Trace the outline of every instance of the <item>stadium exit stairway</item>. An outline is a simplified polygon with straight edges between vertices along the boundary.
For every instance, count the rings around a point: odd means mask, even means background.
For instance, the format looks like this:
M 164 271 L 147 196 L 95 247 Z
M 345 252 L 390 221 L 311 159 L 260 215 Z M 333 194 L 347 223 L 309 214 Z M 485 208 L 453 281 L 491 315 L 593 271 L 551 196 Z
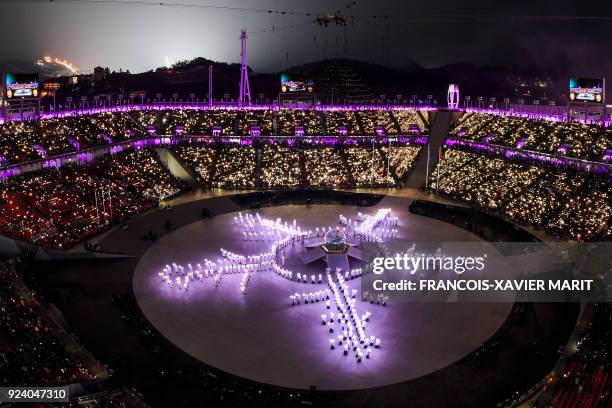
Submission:
M 431 112 L 432 117 L 429 121 L 432 123 L 428 143 L 424 148 L 417 161 L 410 176 L 407 181 L 407 186 L 413 188 L 419 188 L 425 184 L 426 176 L 428 173 L 428 164 L 429 166 L 429 175 L 437 164 L 439 160 L 439 152 L 449 131 L 453 112 L 442 110 Z

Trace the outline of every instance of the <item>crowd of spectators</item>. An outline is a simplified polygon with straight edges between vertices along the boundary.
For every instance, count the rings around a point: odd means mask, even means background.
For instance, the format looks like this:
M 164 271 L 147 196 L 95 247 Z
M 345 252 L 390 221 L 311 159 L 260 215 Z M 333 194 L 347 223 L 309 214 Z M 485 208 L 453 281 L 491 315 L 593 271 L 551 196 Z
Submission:
M 192 171 L 204 186 L 235 188 L 250 188 L 255 187 L 268 188 L 323 187 L 385 185 L 395 185 L 404 181 L 407 174 L 414 164 L 421 147 L 410 145 L 391 146 L 390 162 L 387 157 L 389 149 L 387 145 L 373 144 L 359 144 L 331 147 L 322 146 L 317 144 L 299 146 L 290 146 L 272 143 L 267 143 L 255 147 L 249 146 L 226 146 L 219 144 L 195 145 L 179 145 L 173 149 L 180 161 Z
M 586 177 L 584 188 L 577 190 L 562 206 L 559 212 L 550 219 L 550 228 L 560 234 L 574 237 L 579 240 L 592 240 L 598 237 L 609 241 L 612 237 L 612 197 L 612 185 L 608 178 L 591 175 Z
M 118 222 L 123 222 L 156 205 L 162 200 L 178 193 L 185 187 L 184 183 L 173 177 L 152 149 L 135 149 L 101 157 L 88 164 L 54 167 L 6 179 L 0 190 L 0 232 L 16 238 L 34 242 L 47 247 L 66 248 L 98 233 L 101 229 Z M 407 145 L 391 148 L 391 160 L 387 160 L 388 146 L 353 145 L 330 147 L 315 145 L 306 146 L 302 155 L 302 147 L 276 145 L 271 143 L 258 146 L 213 144 L 183 144 L 172 148 L 179 160 L 189 168 L 203 186 L 234 188 L 334 187 L 396 184 L 413 164 L 419 148 Z M 117 125 L 114 137 L 129 129 L 126 125 Z M 66 126 L 66 134 L 71 134 L 70 128 Z M 127 125 L 133 119 L 125 119 Z M 102 115 L 107 120 L 113 120 Z
M 122 222 L 156 205 L 161 200 L 180 192 L 185 185 L 173 177 L 152 150 L 136 150 L 103 157 L 92 164 L 48 169 L 11 178 L 0 186 L 0 232 L 13 237 L 34 242 L 47 247 L 64 248 L 98 233 L 101 229 L 115 222 Z
M 280 136 L 291 136 L 295 135 L 295 128 L 302 127 L 305 135 L 324 135 L 325 133 L 323 125 L 322 113 L 317 111 L 309 110 L 281 109 L 276 113 L 277 132 Z
M 10 122 L 0 126 L 0 165 L 5 166 L 10 164 L 24 162 L 40 158 L 37 154 L 32 145 L 34 144 L 34 130 L 30 122 Z
M 212 182 L 212 186 L 229 188 L 234 187 L 255 187 L 256 179 L 256 152 L 255 148 L 248 146 L 243 147 L 231 146 L 223 146 L 218 148 L 220 149 L 215 172 Z
M 48 119 L 36 121 L 8 122 L 0 125 L 0 166 L 5 166 L 62 154 L 145 136 L 145 130 L 126 113 L 122 112 L 107 113 L 109 112 L 86 116 L 70 116 L 59 119 Z
M 398 134 L 398 127 L 395 122 L 391 111 L 377 110 L 368 110 L 366 111 L 361 111 L 357 112 L 363 127 L 364 134 L 368 135 L 372 135 L 376 134 L 376 127 L 378 126 L 382 127 L 385 134 L 390 135 L 394 135 Z
M 161 134 L 175 134 L 178 126 L 183 126 L 183 130 L 185 134 L 194 135 L 212 135 L 214 130 L 215 126 L 219 127 L 223 135 L 231 135 L 236 134 L 237 112 L 233 110 L 213 110 L 209 111 L 187 110 L 180 110 L 176 111 L 164 111 L 161 113 L 162 117 L 162 129 Z
M 450 135 L 471 140 L 509 147 L 534 151 L 550 154 L 600 162 L 605 161 L 604 155 L 612 149 L 612 131 L 593 124 L 586 124 L 579 122 L 557 122 L 524 118 L 517 116 L 504 116 L 475 112 L 464 115 L 452 130 Z
M 358 135 L 363 133 L 360 129 L 357 120 L 356 115 L 354 111 L 326 111 L 324 114 L 324 120 L 327 135 L 341 135 L 341 128 L 345 129 L 348 135 Z
M 446 150 L 444 157 L 431 174 L 430 181 L 430 189 L 473 204 L 479 207 L 550 232 L 554 235 L 584 241 L 601 239 L 606 240 L 612 238 L 612 228 L 609 222 L 612 215 L 612 186 L 607 178 L 593 174 L 571 170 L 538 166 L 530 164 L 510 162 L 500 159 L 453 150 Z
M 263 187 L 272 188 L 288 187 L 291 188 L 300 186 L 302 180 L 301 176 L 300 159 L 299 150 L 271 144 L 264 146 L 263 151 L 261 165 L 261 179 Z
M 223 135 L 231 135 L 235 134 L 235 125 L 237 116 L 236 111 L 228 110 L 213 110 L 205 111 L 195 110 L 178 109 L 174 110 L 135 110 L 128 113 L 138 125 L 147 130 L 151 125 L 157 135 L 176 135 L 181 128 L 184 134 L 191 135 L 212 135 L 215 126 L 219 126 Z
M 92 124 L 99 130 L 100 134 L 110 137 L 110 140 L 102 136 L 103 140 L 110 143 L 132 139 L 135 137 L 141 137 L 145 135 L 145 133 L 141 127 L 133 120 L 129 114 L 118 112 L 108 112 L 106 113 L 101 113 L 92 117 L 91 120 Z
M 544 173 L 531 184 L 529 188 L 518 194 L 509 201 L 505 212 L 509 217 L 533 225 L 543 225 L 552 208 L 558 207 L 561 203 L 569 201 L 572 196 L 584 185 L 585 179 L 581 174 L 553 171 L 549 171 Z
M 96 119 L 83 116 L 76 116 L 59 119 L 51 119 L 38 122 L 42 135 L 46 135 L 46 140 L 42 140 L 37 143 L 46 147 L 48 155 L 51 156 L 69 152 L 74 150 L 77 146 L 81 149 L 94 146 L 101 145 L 105 143 L 101 136 L 104 131 L 100 128 L 96 127 Z M 106 123 L 101 120 L 100 123 L 107 130 Z
M 348 135 L 374 134 L 379 126 L 389 135 L 424 131 L 423 117 L 415 110 L 367 110 L 361 111 L 286 109 L 276 110 L 148 110 L 107 113 L 37 121 L 9 122 L 0 126 L 0 164 L 4 165 L 144 136 L 148 126 L 154 125 L 159 133 L 173 133 L 182 128 L 186 134 L 209 135 L 218 127 L 223 135 L 247 135 L 257 126 L 262 135 L 294 135 L 297 127 L 303 127 L 306 136 L 319 134 L 338 135 L 344 126 Z M 85 166 L 66 167 L 14 177 L 5 183 L 0 196 L 0 231 L 14 237 L 62 248 L 96 233 L 101 225 L 128 219 L 181 190 L 185 186 L 172 176 L 151 150 L 134 150 L 105 157 Z M 609 181 L 595 175 L 525 163 L 512 162 L 464 152 L 450 150 L 431 176 L 431 188 L 518 221 L 544 229 L 556 235 L 582 240 L 610 237 L 611 233 L 607 223 L 611 214 Z M 345 144 L 332 147 L 319 145 L 283 146 L 271 144 L 231 145 L 213 143 L 205 145 L 179 145 L 174 150 L 178 158 L 190 168 L 204 186 L 235 188 L 328 187 L 398 184 L 406 178 L 419 155 L 420 147 L 409 145 L 400 146 Z M 476 141 L 594 160 L 611 150 L 612 133 L 597 126 L 571 122 L 556 122 L 469 112 L 462 117 L 451 132 L 454 136 Z M 111 194 L 112 202 L 101 193 L 94 193 L 101 188 Z
M 210 184 L 212 172 L 214 166 L 217 150 L 214 146 L 196 145 L 183 145 L 174 150 L 182 162 L 190 168 L 200 180 L 200 181 L 206 185 Z
M 44 217 L 26 204 L 19 196 L 3 188 L 0 197 L 0 230 L 2 233 L 15 238 L 32 242 L 47 246 L 58 246 L 67 241 L 52 220 Z
M 390 151 L 389 160 L 391 169 L 395 174 L 399 182 L 402 181 L 412 168 L 418 156 L 422 149 L 420 146 L 405 145 L 403 146 L 391 146 Z M 383 153 L 386 155 L 389 150 L 385 145 L 382 149 Z
M 0 386 L 53 386 L 93 380 L 92 376 L 85 367 L 67 352 L 65 348 L 58 339 L 54 336 L 49 327 L 33 310 L 31 302 L 35 300 L 25 298 L 20 289 L 15 283 L 15 273 L 12 268 L 2 264 L 0 268 Z
M 150 126 L 159 127 L 162 115 L 160 115 L 159 111 L 153 110 L 134 110 L 129 113 L 132 118 L 142 127 L 146 129 Z
M 562 376 L 555 384 L 549 406 L 553 408 L 577 407 L 592 408 L 608 407 L 612 405 L 612 392 L 610 388 L 612 381 L 612 365 L 610 357 L 612 350 L 612 334 L 610 330 L 611 316 L 610 303 L 598 303 L 593 305 L 593 316 L 583 335 L 578 342 L 576 352 L 569 359 Z
M 22 205 L 31 209 L 56 228 L 57 234 L 54 238 L 58 247 L 66 247 L 72 242 L 80 241 L 96 233 L 98 221 L 95 207 L 65 184 L 62 175 L 57 171 L 51 170 L 32 175 L 19 177 L 13 180 L 6 186 L 6 190 L 21 201 Z
M 184 132 L 191 135 L 212 135 L 215 127 L 220 128 L 222 135 L 250 136 L 253 128 L 258 128 L 261 135 L 295 136 L 297 128 L 302 128 L 305 136 L 338 135 L 342 133 L 340 128 L 345 128 L 348 135 L 376 135 L 376 127 L 382 127 L 385 134 L 394 135 L 401 133 L 412 134 L 417 130 L 424 131 L 425 127 L 414 110 L 399 110 L 395 111 L 379 110 L 348 111 L 336 110 L 321 111 L 305 109 L 288 109 L 282 108 L 276 111 L 270 110 L 233 110 L 229 109 L 187 110 L 134 111 L 129 114 L 142 126 L 155 125 L 158 134 L 175 134 L 177 126 L 183 126 Z
M 426 130 L 426 124 L 421 120 L 420 120 L 418 112 L 414 110 L 395 110 L 391 112 L 393 116 L 396 120 L 400 129 L 401 134 L 409 134 L 418 131 L 422 132 Z
M 268 136 L 274 133 L 273 126 L 274 128 L 274 113 L 270 110 L 248 110 L 240 112 L 239 118 L 239 135 L 250 135 L 253 128 L 258 128 L 261 136 Z
M 124 221 L 154 206 L 161 200 L 179 193 L 186 186 L 170 174 L 152 149 L 139 149 L 106 156 L 84 166 L 68 166 L 31 173 L 9 179 L 2 188 L 0 198 L 0 231 L 10 236 L 53 247 L 65 248 L 99 232 L 101 226 Z M 446 151 L 443 159 L 430 175 L 430 188 L 517 221 L 543 229 L 555 235 L 579 240 L 608 239 L 612 236 L 609 220 L 612 213 L 610 202 L 611 188 L 608 180 L 598 175 L 525 163 L 520 163 L 451 149 Z M 421 148 L 410 145 L 388 147 L 384 145 L 348 145 L 332 147 L 315 145 L 294 147 L 266 144 L 261 146 L 209 144 L 205 145 L 184 145 L 174 148 L 178 158 L 190 168 L 204 186 L 232 188 L 335 187 L 381 185 L 394 185 L 403 181 L 413 166 Z
M 388 173 L 388 165 L 387 156 L 379 148 L 372 146 L 354 146 L 343 149 L 347 156 L 348 168 L 356 186 L 379 185 L 383 185 L 387 183 L 393 184 L 393 180 Z
M 99 174 L 104 176 L 108 180 L 123 184 L 131 192 L 136 193 L 153 202 L 157 202 L 172 196 L 180 192 L 183 186 L 181 182 L 170 174 L 166 167 L 162 164 L 154 151 L 146 149 L 140 150 L 133 150 L 114 155 L 105 156 L 102 160 L 96 161 L 93 165 L 94 170 Z
M 174 110 L 135 110 L 127 112 L 106 112 L 89 115 L 77 115 L 37 121 L 8 122 L 0 125 L 0 167 L 106 145 L 147 136 L 149 127 L 153 127 L 158 135 L 172 135 L 181 132 L 188 135 L 212 136 L 217 128 L 225 136 L 249 136 L 256 127 L 263 136 L 271 135 L 294 136 L 298 128 L 302 128 L 305 136 L 341 135 L 340 128 L 345 127 L 348 135 L 375 135 L 377 127 L 381 126 L 386 134 L 411 133 L 422 124 L 416 112 L 411 110 L 401 111 L 372 110 L 358 111 L 322 111 L 303 109 L 255 110 L 216 109 L 206 110 L 178 109 Z
M 349 178 L 347 170 L 340 153 L 339 149 L 328 147 L 304 149 L 306 176 L 308 185 L 315 188 L 322 187 L 336 187 L 349 185 Z

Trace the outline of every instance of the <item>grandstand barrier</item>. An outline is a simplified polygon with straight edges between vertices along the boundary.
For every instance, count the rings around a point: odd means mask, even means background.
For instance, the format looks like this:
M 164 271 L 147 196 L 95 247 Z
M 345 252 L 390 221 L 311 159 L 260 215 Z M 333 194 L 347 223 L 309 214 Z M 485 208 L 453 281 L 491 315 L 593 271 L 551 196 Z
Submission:
M 285 205 L 349 205 L 363 207 L 369 207 L 379 204 L 384 199 L 385 195 L 328 189 L 306 189 L 298 191 L 260 191 L 241 194 L 236 194 L 226 197 L 244 209 L 255 209 Z
M 500 116 L 512 116 L 525 118 L 551 121 L 556 122 L 561 122 L 569 120 L 565 112 L 566 107 L 559 106 L 553 107 L 558 109 L 552 110 L 544 111 L 545 106 L 541 106 L 541 110 L 537 111 L 530 107 L 537 105 L 511 105 L 508 110 L 498 109 L 476 108 L 466 108 L 465 113 L 475 112 L 495 115 Z
M 206 111 L 225 110 L 248 111 L 261 111 L 265 110 L 276 111 L 286 110 L 293 108 L 287 106 L 269 105 L 262 105 L 240 106 L 229 103 L 217 103 L 211 106 L 207 103 L 157 102 L 148 104 L 121 105 L 48 112 L 40 113 L 37 118 L 25 117 L 27 118 L 15 117 L 9 120 L 0 118 L 0 124 L 10 121 L 16 122 L 29 121 L 36 119 L 43 119 L 41 120 L 64 118 L 74 116 L 84 116 L 105 113 L 113 113 L 150 110 L 158 111 L 169 110 L 197 110 Z M 397 105 L 315 105 L 308 107 L 299 106 L 300 110 L 311 110 L 323 112 L 330 111 L 377 111 L 381 110 L 388 111 L 403 110 L 422 111 L 427 112 L 432 111 L 436 111 L 437 107 L 429 106 Z
M 549 154 L 527 150 L 492 144 L 471 141 L 454 137 L 446 137 L 445 144 L 446 147 L 457 148 L 479 153 L 485 153 L 509 160 L 524 161 L 531 162 L 563 168 L 573 169 L 585 172 L 593 172 L 603 174 L 612 174 L 612 164 L 591 161 L 563 156 Z
M 489 228 L 496 233 L 496 240 L 510 242 L 540 242 L 540 239 L 521 227 L 510 221 L 488 213 L 478 208 L 444 204 L 426 200 L 414 200 L 409 207 L 409 211 L 415 214 L 440 220 L 452 224 L 469 231 L 475 233 L 485 227 Z
M 12 177 L 53 167 L 58 168 L 70 164 L 85 164 L 93 161 L 97 158 L 109 154 L 114 154 L 127 149 L 135 149 L 142 148 L 149 145 L 159 145 L 164 143 L 164 138 L 145 138 L 119 142 L 109 146 L 101 146 L 74 152 L 49 157 L 45 158 L 2 167 L 0 167 L 0 182 Z

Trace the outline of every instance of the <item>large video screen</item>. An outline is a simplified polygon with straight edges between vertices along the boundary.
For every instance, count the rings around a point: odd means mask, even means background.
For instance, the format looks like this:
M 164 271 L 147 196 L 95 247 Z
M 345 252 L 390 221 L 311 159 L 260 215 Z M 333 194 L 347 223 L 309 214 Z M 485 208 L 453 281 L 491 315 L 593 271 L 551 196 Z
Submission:
M 281 74 L 281 92 L 286 93 L 312 93 L 314 90 L 314 82 L 311 80 L 303 80 L 295 79 L 291 78 L 288 74 Z
M 590 102 L 597 103 L 604 103 L 604 79 L 598 78 L 570 78 L 569 83 L 569 97 L 570 101 Z
M 28 97 L 37 97 L 39 85 L 38 74 L 7 73 L 5 74 L 6 82 L 6 94 L 7 98 Z

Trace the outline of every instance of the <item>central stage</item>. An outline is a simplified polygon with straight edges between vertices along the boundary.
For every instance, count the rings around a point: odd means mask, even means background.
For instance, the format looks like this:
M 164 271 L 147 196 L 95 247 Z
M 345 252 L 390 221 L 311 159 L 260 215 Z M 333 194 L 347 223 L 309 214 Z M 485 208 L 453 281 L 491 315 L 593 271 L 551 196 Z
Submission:
M 292 306 L 289 296 L 296 293 L 324 290 L 327 284 L 296 283 L 271 272 L 252 273 L 246 294 L 240 292 L 241 274 L 224 275 L 220 286 L 216 287 L 212 279 L 194 283 L 187 292 L 161 284 L 158 273 L 167 263 L 196 264 L 204 258 L 218 259 L 220 248 L 246 255 L 269 250 L 269 242 L 243 241 L 233 221 L 236 214 L 231 213 L 190 224 L 163 237 L 143 255 L 134 273 L 133 289 L 141 310 L 160 333 L 179 348 L 205 363 L 229 373 L 255 381 L 280 386 L 303 389 L 313 386 L 323 390 L 348 390 L 370 388 L 407 381 L 439 370 L 463 358 L 492 336 L 506 319 L 511 309 L 511 303 L 392 303 L 386 307 L 357 301 L 360 313 L 371 312 L 367 332 L 381 339 L 383 347 L 358 364 L 352 355 L 345 356 L 337 349 L 331 352 L 328 340 L 339 333 L 330 334 L 321 323 L 321 314 L 330 313 L 322 302 Z M 257 211 L 264 217 L 297 223 L 306 229 L 325 228 L 337 225 L 339 214 L 354 218 L 358 211 L 373 214 L 380 208 L 390 208 L 400 221 L 398 239 L 418 241 L 480 241 L 477 237 L 459 228 L 432 219 L 410 214 L 405 206 L 398 206 L 397 201 L 385 199 L 375 207 L 328 205 L 299 206 L 294 205 L 266 208 Z M 299 257 L 306 250 L 299 245 L 286 251 L 285 267 L 297 272 L 323 274 L 326 265 L 323 259 L 306 265 Z M 359 279 L 349 281 L 349 287 L 359 289 Z

